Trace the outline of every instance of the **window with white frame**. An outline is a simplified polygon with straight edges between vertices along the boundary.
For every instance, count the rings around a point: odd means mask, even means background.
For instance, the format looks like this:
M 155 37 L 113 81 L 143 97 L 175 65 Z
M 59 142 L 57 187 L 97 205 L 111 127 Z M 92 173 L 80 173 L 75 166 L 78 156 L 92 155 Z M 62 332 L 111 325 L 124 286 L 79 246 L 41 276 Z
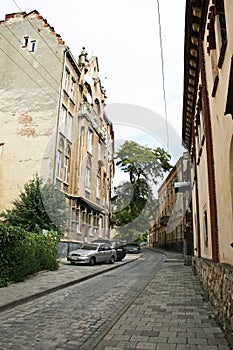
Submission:
M 72 139 L 72 128 L 73 118 L 71 114 L 72 113 L 68 113 L 67 126 L 67 135 L 66 135 L 69 141 L 70 140 Z
M 30 49 L 31 52 L 35 52 L 36 46 L 36 40 L 32 40 L 30 43 L 31 46 Z
M 98 160 L 101 160 L 101 144 L 102 143 L 98 142 Z
M 88 167 L 86 167 L 86 189 L 90 190 L 91 180 L 91 169 Z
M 23 42 L 23 46 L 25 49 L 28 45 L 29 40 L 29 36 L 24 36 Z
M 67 156 L 65 156 L 64 161 L 64 182 L 68 183 L 69 166 L 69 157 Z
M 59 121 L 59 127 L 60 133 L 61 131 L 64 135 L 65 131 L 65 127 L 66 119 L 67 110 L 62 104 L 61 111 Z
M 89 128 L 88 133 L 88 145 L 87 149 L 90 154 L 92 154 L 92 149 L 93 137 L 93 133 Z
M 96 197 L 99 198 L 100 198 L 100 192 L 101 184 L 101 180 L 99 176 L 97 176 L 96 189 Z
M 68 92 L 69 84 L 69 78 L 70 74 L 67 68 L 66 68 L 64 72 L 64 89 L 67 93 Z
M 73 101 L 74 99 L 74 95 L 75 81 L 73 77 L 72 76 L 70 87 L 70 97 Z
M 59 149 L 57 152 L 57 162 L 56 173 L 56 177 L 60 179 L 61 178 L 61 174 L 62 160 L 62 153 Z

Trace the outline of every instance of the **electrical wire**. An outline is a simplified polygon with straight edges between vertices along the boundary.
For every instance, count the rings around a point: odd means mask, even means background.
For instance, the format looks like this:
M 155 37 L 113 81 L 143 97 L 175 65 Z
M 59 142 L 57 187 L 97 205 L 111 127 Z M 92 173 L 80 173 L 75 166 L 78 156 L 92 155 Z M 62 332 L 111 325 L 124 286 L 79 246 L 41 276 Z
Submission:
M 46 93 L 47 96 L 51 97 L 51 99 L 55 101 L 57 104 L 57 101 L 40 85 L 29 75 L 27 71 L 26 71 L 11 57 L 1 48 L 0 49 L 10 60 L 24 72 L 30 79 L 31 80 L 42 90 Z
M 56 92 L 57 92 L 57 88 L 56 90 L 47 79 L 38 71 L 24 55 L 5 37 L 2 33 L 0 35 L 17 51 L 22 58 L 23 56 L 23 58 L 37 73 L 44 81 L 46 81 L 47 84 Z M 4 51 L 3 48 L 2 51 Z M 53 79 L 55 80 L 54 77 Z
M 163 91 L 164 107 L 165 112 L 166 128 L 167 150 L 168 149 L 169 151 L 169 140 L 168 125 L 167 108 L 166 97 L 165 86 L 165 82 L 164 63 L 163 48 L 162 41 L 162 37 L 161 22 L 160 9 L 159 4 L 159 0 L 157 0 L 158 18 L 159 29 L 160 47 L 161 58 L 162 72 Z
M 36 32 L 42 39 L 46 45 L 50 50 L 56 57 L 61 64 L 62 62 L 54 51 L 51 47 L 43 37 L 37 30 L 29 19 L 30 18 L 26 18 L 26 19 L 28 22 L 33 28 Z M 21 12 L 24 12 L 20 6 L 19 6 L 15 0 L 12 0 L 12 1 Z
M 26 51 L 33 57 L 33 60 L 37 62 L 44 71 L 54 80 L 56 84 L 60 87 L 60 85 L 59 83 L 54 77 L 45 67 L 36 57 L 34 53 L 30 51 Z M 21 41 L 9 27 L 5 22 L 2 26 L 6 28 L 15 38 L 22 46 L 22 42 Z M 17 51 L 21 54 L 18 49 L 11 44 L 11 42 L 10 42 L 6 39 Z M 31 64 L 31 65 L 36 71 L 36 68 Z M 29 63 L 31 62 L 27 60 Z M 2 33 L 1 35 L 3 35 Z M 5 39 L 5 36 L 4 37 Z

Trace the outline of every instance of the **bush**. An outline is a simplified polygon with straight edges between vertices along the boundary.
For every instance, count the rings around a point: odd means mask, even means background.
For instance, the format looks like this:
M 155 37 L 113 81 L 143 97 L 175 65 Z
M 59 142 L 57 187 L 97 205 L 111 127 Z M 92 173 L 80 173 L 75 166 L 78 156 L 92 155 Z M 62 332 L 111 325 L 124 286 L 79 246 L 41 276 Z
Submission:
M 42 270 L 54 270 L 58 268 L 57 255 L 57 246 L 59 239 L 59 234 L 55 231 L 50 231 L 46 237 L 43 233 L 31 233 L 26 231 L 19 227 L 0 224 L 0 245 L 1 249 L 0 254 L 0 287 L 6 286 L 9 281 L 17 282 L 22 281 L 27 276 Z

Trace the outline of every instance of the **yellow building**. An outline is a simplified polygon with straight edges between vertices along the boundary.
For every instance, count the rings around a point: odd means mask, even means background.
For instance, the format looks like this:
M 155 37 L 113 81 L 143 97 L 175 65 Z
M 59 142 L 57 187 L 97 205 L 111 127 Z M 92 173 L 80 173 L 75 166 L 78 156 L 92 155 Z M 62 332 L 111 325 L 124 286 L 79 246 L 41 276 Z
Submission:
M 233 37 L 232 33 L 233 23 L 233 4 L 232 0 L 202 1 L 194 1 L 186 0 L 186 9 L 185 39 L 184 56 L 184 84 L 183 107 L 183 142 L 191 157 L 192 177 L 191 181 L 192 199 L 193 232 L 194 238 L 195 268 L 202 282 L 204 287 L 215 307 L 217 315 L 224 327 L 233 330 L 233 315 L 232 292 L 233 288 L 232 281 L 233 249 L 233 157 L 233 97 Z
M 5 20 L 0 22 L 1 45 L 0 58 L 0 98 L 1 102 L 0 113 L 0 211 L 11 207 L 11 202 L 17 198 L 24 185 L 37 174 L 48 182 L 55 184 L 66 196 L 70 206 L 70 219 L 69 230 L 63 234 L 67 240 L 78 241 L 85 241 L 109 235 L 109 225 L 111 186 L 114 172 L 113 155 L 113 141 L 114 137 L 112 125 L 105 113 L 106 93 L 101 84 L 99 77 L 99 67 L 97 57 L 88 58 L 84 48 L 76 61 L 71 51 L 61 38 L 41 15 L 36 10 L 29 13 L 24 12 L 6 15 Z
M 193 249 L 192 242 L 192 236 L 187 223 L 187 213 L 190 209 L 190 179 L 189 156 L 188 152 L 185 152 L 175 165 L 159 188 L 158 191 L 158 205 L 155 209 L 155 216 L 154 223 L 149 233 L 149 246 L 158 247 L 169 250 L 183 252 L 190 255 Z

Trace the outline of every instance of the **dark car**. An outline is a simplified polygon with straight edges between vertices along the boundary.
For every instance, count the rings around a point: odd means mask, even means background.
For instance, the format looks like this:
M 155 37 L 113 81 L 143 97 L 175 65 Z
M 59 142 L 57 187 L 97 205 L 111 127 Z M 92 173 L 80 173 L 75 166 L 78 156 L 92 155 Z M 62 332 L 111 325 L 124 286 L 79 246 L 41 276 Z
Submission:
M 139 253 L 141 252 L 141 248 L 139 244 L 135 242 L 130 242 L 132 243 L 128 243 L 126 249 L 127 249 L 127 253 Z
M 117 261 L 122 261 L 122 260 L 126 255 L 127 254 L 126 245 L 123 241 L 117 240 L 101 239 L 97 239 L 92 241 L 94 244 L 94 242 L 99 243 L 104 243 L 108 244 L 116 250 L 117 256 Z

